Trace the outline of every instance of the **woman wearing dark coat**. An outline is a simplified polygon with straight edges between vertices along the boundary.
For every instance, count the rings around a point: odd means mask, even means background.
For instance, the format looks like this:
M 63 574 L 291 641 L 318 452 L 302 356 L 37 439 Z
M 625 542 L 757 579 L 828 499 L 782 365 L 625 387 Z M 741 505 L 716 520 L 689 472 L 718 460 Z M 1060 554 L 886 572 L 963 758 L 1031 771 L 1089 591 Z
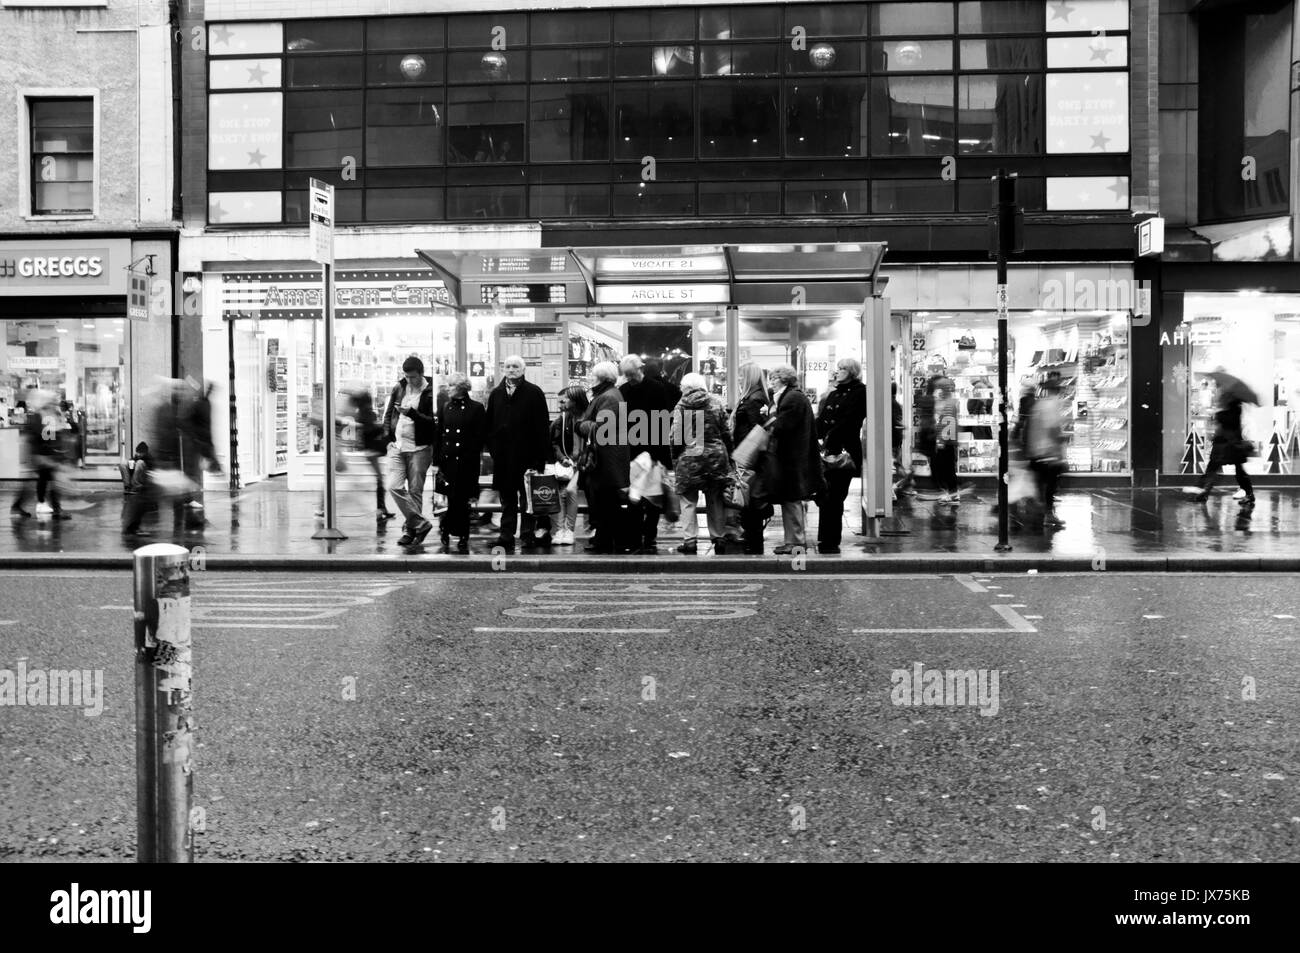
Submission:
M 739 368 L 739 382 L 742 392 L 732 416 L 732 431 L 733 446 L 738 447 L 754 427 L 761 427 L 768 417 L 771 397 L 762 368 L 757 363 L 746 363 Z M 772 515 L 771 503 L 759 503 L 751 498 L 748 505 L 740 512 L 740 521 L 743 534 L 744 553 L 748 555 L 762 555 L 764 551 L 763 534 L 766 520 Z
M 483 406 L 469 397 L 471 386 L 464 374 L 454 373 L 448 378 L 449 394 L 439 419 L 440 429 L 439 456 L 436 460 L 439 476 L 446 487 L 448 507 L 441 520 L 440 533 L 444 548 L 449 547 L 451 534 L 460 538 L 456 552 L 467 555 L 470 530 L 470 501 L 478 496 L 482 452 L 486 431 L 486 412 Z
M 597 382 L 592 390 L 592 400 L 578 426 L 578 431 L 585 443 L 585 452 L 594 454 L 595 467 L 586 474 L 586 491 L 595 534 L 586 551 L 593 553 L 613 553 L 635 548 L 623 507 L 630 484 L 630 455 L 628 446 L 619 440 L 618 428 L 619 404 L 623 403 L 623 397 L 614 384 L 618 376 L 618 367 L 611 362 L 600 362 L 591 370 Z
M 828 469 L 825 474 L 826 490 L 819 498 L 818 552 L 834 554 L 840 552 L 844 507 L 852 480 L 862 475 L 863 457 L 861 432 L 866 413 L 866 389 L 861 380 L 861 364 L 850 356 L 838 361 L 835 387 L 822 402 L 816 421 L 823 454 L 834 456 L 846 451 L 853 460 L 852 468 Z
M 1242 398 L 1236 393 L 1224 389 L 1221 385 L 1216 398 L 1216 410 L 1214 414 L 1214 428 L 1209 459 L 1204 473 L 1198 485 L 1199 491 L 1194 498 L 1199 502 L 1207 499 L 1216 476 L 1226 466 L 1233 466 L 1237 484 L 1245 495 L 1240 504 L 1244 510 L 1251 510 L 1255 505 L 1252 482 L 1244 468 L 1252 448 L 1244 438 L 1242 416 L 1244 405 Z
M 526 513 L 524 475 L 527 470 L 542 472 L 550 452 L 549 428 L 550 418 L 546 398 L 538 386 L 524 379 L 524 363 L 522 357 L 512 356 L 503 361 L 504 377 L 489 395 L 486 411 L 487 443 L 493 462 L 493 486 L 501 495 L 502 513 L 500 534 L 495 544 L 508 550 L 513 549 L 517 524 L 525 548 L 550 542 L 549 532 L 545 540 L 537 540 L 534 536 L 535 519 Z M 521 509 L 525 511 L 520 522 Z
M 786 555 L 806 546 L 805 527 L 805 501 L 815 498 L 825 488 L 812 408 L 807 397 L 798 386 L 797 372 L 791 365 L 780 365 L 769 376 L 774 391 L 776 403 L 775 413 L 764 425 L 772 434 L 768 451 L 772 461 L 765 464 L 766 500 L 781 505 L 785 543 L 773 551 L 778 555 Z

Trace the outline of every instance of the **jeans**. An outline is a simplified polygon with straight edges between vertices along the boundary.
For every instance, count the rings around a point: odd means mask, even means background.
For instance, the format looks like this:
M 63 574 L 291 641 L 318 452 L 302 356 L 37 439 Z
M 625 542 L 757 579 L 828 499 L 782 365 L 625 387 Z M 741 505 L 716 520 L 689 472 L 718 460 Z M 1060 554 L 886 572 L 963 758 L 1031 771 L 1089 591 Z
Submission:
M 806 510 L 804 501 L 795 502 L 783 502 L 781 505 L 784 540 L 785 545 L 806 547 Z
M 724 492 L 722 488 L 704 490 L 707 520 L 710 536 L 713 540 L 723 539 L 726 531 Z M 698 519 L 697 514 L 699 492 L 680 494 L 681 508 L 681 518 L 683 522 L 684 540 L 695 541 L 698 536 Z
M 567 483 L 561 490 L 560 497 L 561 512 L 554 518 L 559 525 L 560 530 L 567 532 L 574 532 L 578 513 L 578 492 L 575 484 L 572 489 Z
M 35 463 L 37 475 L 35 492 L 38 504 L 43 504 L 47 502 L 47 491 L 49 504 L 55 513 L 61 512 L 61 505 L 58 493 L 54 485 L 56 465 L 42 458 Z M 30 488 L 25 481 L 21 487 L 17 498 L 12 505 L 14 509 L 22 509 L 24 504 L 27 500 Z
M 950 443 L 937 449 L 932 458 L 931 466 L 933 479 L 940 489 L 949 494 L 956 493 L 958 489 L 956 470 L 957 464 L 957 447 L 955 443 Z
M 389 457 L 389 491 L 404 517 L 404 527 L 409 534 L 421 529 L 426 520 L 422 513 L 422 505 L 425 481 L 431 464 L 432 448 L 426 447 L 412 452 L 391 451 Z
M 844 506 L 854 475 L 854 469 L 836 469 L 827 471 L 825 478 L 827 487 L 820 499 L 819 508 L 818 543 L 829 546 L 839 546 L 841 542 L 844 510 Z

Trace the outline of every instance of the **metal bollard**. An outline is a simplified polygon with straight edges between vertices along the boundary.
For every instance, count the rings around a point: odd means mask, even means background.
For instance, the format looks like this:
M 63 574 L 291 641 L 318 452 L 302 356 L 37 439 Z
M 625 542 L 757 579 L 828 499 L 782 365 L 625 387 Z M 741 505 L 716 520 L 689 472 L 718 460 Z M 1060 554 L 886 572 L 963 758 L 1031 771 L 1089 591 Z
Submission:
M 153 544 L 134 551 L 134 607 L 137 764 L 137 862 L 191 862 L 193 858 L 193 839 L 190 827 L 190 807 L 193 790 L 192 759 L 193 729 L 191 676 L 192 672 L 189 573 L 189 551 L 173 544 Z

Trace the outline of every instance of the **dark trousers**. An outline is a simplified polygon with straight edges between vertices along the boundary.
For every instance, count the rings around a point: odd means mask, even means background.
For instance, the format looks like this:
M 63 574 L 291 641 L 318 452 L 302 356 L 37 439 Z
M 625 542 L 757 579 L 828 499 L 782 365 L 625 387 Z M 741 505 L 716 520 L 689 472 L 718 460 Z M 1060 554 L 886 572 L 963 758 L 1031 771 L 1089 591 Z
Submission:
M 955 443 L 950 443 L 937 449 L 931 459 L 931 468 L 933 479 L 940 489 L 948 493 L 956 493 L 958 488 L 956 471 L 957 463 L 957 447 Z
M 517 535 L 530 535 L 534 532 L 535 518 L 526 513 L 527 503 L 522 477 L 513 489 L 499 491 L 502 505 L 502 515 L 500 535 L 504 539 L 512 539 Z
M 470 534 L 470 505 L 473 497 L 468 493 L 459 491 L 455 484 L 450 484 L 447 496 L 448 503 L 446 512 L 442 516 L 440 520 L 440 533 L 461 538 L 467 538 Z
M 827 471 L 825 475 L 826 489 L 819 498 L 818 519 L 818 543 L 829 546 L 839 546 L 841 541 L 844 509 L 844 505 L 855 473 L 853 469 L 836 469 Z
M 1200 489 L 1206 493 L 1212 485 L 1215 478 L 1222 470 L 1225 464 L 1221 461 L 1216 461 L 1212 455 L 1199 483 Z M 1227 464 L 1234 468 L 1236 481 L 1238 485 L 1249 497 L 1253 497 L 1253 485 L 1242 464 Z
M 595 530 L 591 545 L 602 552 L 616 552 L 637 546 L 640 529 L 640 515 L 633 510 L 634 505 L 624 508 L 622 495 L 618 490 L 600 487 L 587 491 L 590 502 L 590 513 Z
M 1058 489 L 1061 475 L 1064 471 L 1064 464 L 1056 461 L 1045 463 L 1041 461 L 1031 461 L 1030 468 L 1034 473 L 1037 481 L 1044 515 L 1054 515 L 1054 498 Z
M 150 509 L 160 508 L 162 497 L 157 485 L 151 479 L 147 479 L 135 492 L 124 497 L 122 525 L 123 532 L 133 532 L 139 529 L 143 518 Z M 171 504 L 173 515 L 173 531 L 178 533 L 190 518 L 185 496 L 171 497 Z
M 38 459 L 35 463 L 37 475 L 35 491 L 37 503 L 42 504 L 48 501 L 53 511 L 57 513 L 61 511 L 61 504 L 59 496 L 53 485 L 56 468 L 55 463 L 44 459 Z M 24 481 L 21 486 L 18 496 L 12 505 L 14 509 L 23 509 L 30 492 L 30 485 Z
M 764 520 L 756 507 L 751 504 L 740 511 L 740 521 L 744 536 L 744 548 L 747 553 L 762 554 L 764 547 Z
M 657 540 L 658 525 L 662 513 L 661 509 L 645 499 L 634 505 L 635 509 L 631 515 L 640 529 L 638 533 L 640 544 L 647 547 L 655 546 Z

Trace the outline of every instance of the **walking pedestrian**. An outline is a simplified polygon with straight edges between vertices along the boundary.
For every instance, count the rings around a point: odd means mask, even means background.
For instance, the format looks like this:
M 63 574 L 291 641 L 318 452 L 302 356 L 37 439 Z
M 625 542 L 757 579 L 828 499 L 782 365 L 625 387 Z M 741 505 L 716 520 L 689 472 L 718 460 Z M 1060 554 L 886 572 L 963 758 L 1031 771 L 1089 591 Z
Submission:
M 420 546 L 434 525 L 422 513 L 424 485 L 437 448 L 438 424 L 434 404 L 433 380 L 425 376 L 423 363 L 417 356 L 410 356 L 403 363 L 403 379 L 395 385 L 390 395 L 384 417 L 384 439 L 388 447 L 389 480 L 388 489 L 404 518 L 404 534 L 398 541 L 399 547 Z
M 447 377 L 448 397 L 439 420 L 439 456 L 437 461 L 439 480 L 445 487 L 448 508 L 440 520 L 440 537 L 444 550 L 448 550 L 452 534 L 458 537 L 457 554 L 469 554 L 470 502 L 478 497 L 482 450 L 486 436 L 486 412 L 483 406 L 470 398 L 471 384 L 466 375 L 456 372 Z
M 957 475 L 958 443 L 958 407 L 953 395 L 954 389 L 952 381 L 946 377 L 940 376 L 932 380 L 934 400 L 934 453 L 931 464 L 932 475 L 941 492 L 939 504 L 960 505 L 960 497 Z
M 670 441 L 675 459 L 674 470 L 684 532 L 684 544 L 677 549 L 679 553 L 693 555 L 698 551 L 698 499 L 701 492 L 705 494 L 707 522 L 715 554 L 723 555 L 727 553 L 724 492 L 731 474 L 730 454 L 734 447 L 725 418 L 725 410 L 720 400 L 708 393 L 704 375 L 689 372 L 681 379 L 682 398 L 672 412 Z
M 560 511 L 557 518 L 560 527 L 553 537 L 556 545 L 574 545 L 579 489 L 583 489 L 583 476 L 578 465 L 583 445 L 582 437 L 577 433 L 576 424 L 584 415 L 589 405 L 586 389 L 579 385 L 571 385 L 559 394 L 559 414 L 551 425 L 550 431 L 553 462 L 569 475 L 561 474 Z
M 817 433 L 822 442 L 822 457 L 834 457 L 847 452 L 853 465 L 845 467 L 827 467 L 825 474 L 826 489 L 819 499 L 818 553 L 835 554 L 840 552 L 844 506 L 852 481 L 862 474 L 863 456 L 861 432 L 866 413 L 866 389 L 861 379 L 861 364 L 853 357 L 844 357 L 837 362 L 834 387 L 822 402 L 817 415 Z
M 348 393 L 353 406 L 353 416 L 356 433 L 356 441 L 375 477 L 376 523 L 382 525 L 396 516 L 386 505 L 387 496 L 384 464 L 388 446 L 383 426 L 374 407 L 374 399 L 369 390 L 359 387 Z
M 1065 455 L 1064 408 L 1059 395 L 1059 381 L 1054 378 L 1043 382 L 1042 392 L 1033 403 L 1026 435 L 1026 452 L 1037 481 L 1043 510 L 1043 527 L 1064 527 L 1064 523 L 1055 515 L 1054 502 L 1060 477 L 1066 468 Z
M 806 501 L 813 499 L 825 488 L 812 408 L 808 398 L 799 387 L 796 369 L 787 364 L 774 368 L 769 375 L 775 406 L 774 412 L 764 424 L 771 436 L 769 448 L 770 462 L 765 464 L 766 497 L 772 502 L 781 504 L 784 544 L 773 550 L 776 555 L 787 555 L 806 548 Z
M 741 395 L 731 419 L 733 448 L 739 446 L 754 427 L 762 427 L 769 415 L 771 403 L 771 393 L 767 383 L 767 376 L 759 364 L 748 362 L 738 368 L 738 378 Z M 771 503 L 757 501 L 751 492 L 748 503 L 740 512 L 740 519 L 743 536 L 743 552 L 748 555 L 762 555 L 764 551 L 763 535 L 767 520 L 772 514 Z
M 71 516 L 63 512 L 56 482 L 57 471 L 63 460 L 62 437 L 65 421 L 53 392 L 31 390 L 27 398 L 27 411 L 22 432 L 23 445 L 27 459 L 36 471 L 35 497 L 37 514 L 61 521 L 71 520 Z M 11 515 L 29 519 L 33 514 L 25 508 L 32 488 L 25 479 L 11 507 Z
M 633 551 L 639 547 L 639 522 L 634 533 L 628 525 L 631 521 L 624 513 L 629 502 L 630 476 L 630 454 L 618 427 L 623 396 L 615 386 L 619 369 L 612 361 L 596 363 L 591 372 L 596 382 L 592 389 L 592 399 L 577 427 L 584 444 L 582 455 L 591 462 L 586 472 L 589 513 L 595 533 L 585 552 L 604 554 Z
M 538 539 L 534 534 L 537 520 L 528 513 L 524 477 L 526 471 L 542 472 L 549 453 L 549 413 L 545 396 L 539 387 L 524 378 L 525 366 L 522 356 L 509 356 L 503 363 L 503 379 L 489 395 L 486 411 L 487 446 L 493 461 L 493 486 L 500 494 L 502 509 L 500 533 L 494 545 L 513 551 L 517 528 L 523 547 L 549 546 L 552 540 L 547 519 L 545 535 Z
M 672 458 L 667 441 L 668 434 L 663 432 L 676 406 L 670 386 L 659 377 L 649 377 L 644 374 L 642 359 L 636 355 L 627 355 L 619 365 L 626 382 L 619 388 L 627 407 L 629 456 L 634 459 L 642 453 L 648 453 L 653 462 L 665 468 L 672 467 Z M 658 527 L 662 509 L 645 497 L 633 505 L 633 515 L 640 520 L 640 550 L 643 555 L 656 555 Z
M 1259 404 L 1254 392 L 1240 380 L 1220 368 L 1209 374 L 1216 384 L 1214 427 L 1210 455 L 1205 471 L 1198 485 L 1199 492 L 1193 497 L 1199 502 L 1207 499 L 1216 476 L 1226 466 L 1233 466 L 1237 484 L 1245 495 L 1239 505 L 1245 510 L 1251 510 L 1255 505 L 1252 482 L 1245 469 L 1245 464 L 1254 447 L 1244 437 L 1242 415 L 1245 403 Z

